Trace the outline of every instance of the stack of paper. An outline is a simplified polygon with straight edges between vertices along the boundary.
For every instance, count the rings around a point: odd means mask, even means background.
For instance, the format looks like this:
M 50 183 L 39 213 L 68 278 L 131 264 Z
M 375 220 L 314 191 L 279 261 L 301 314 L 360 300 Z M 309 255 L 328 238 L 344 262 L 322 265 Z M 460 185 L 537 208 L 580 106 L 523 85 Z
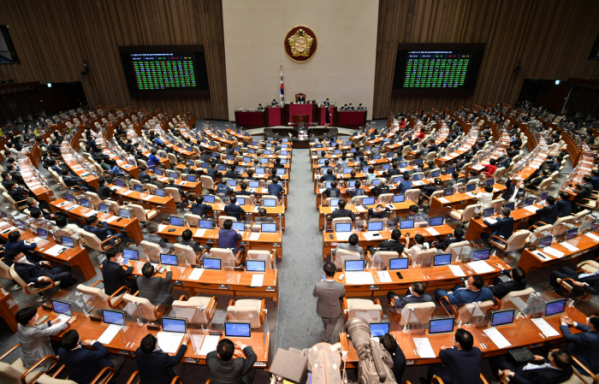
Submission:
M 433 236 L 437 236 L 441 234 L 440 233 L 432 227 L 427 227 L 426 230 L 429 234 Z
M 93 210 L 90 211 L 84 214 L 85 217 L 90 217 L 95 215 L 100 212 Z
M 251 287 L 262 287 L 263 285 L 264 274 L 253 274 L 252 277 L 251 283 Z
M 390 275 L 388 271 L 377 271 L 379 280 L 382 283 L 388 283 L 392 282 L 391 276 Z
M 337 232 L 336 231 L 335 236 L 338 241 L 347 241 L 351 235 L 353 233 L 349 232 Z
M 482 260 L 481 261 L 477 261 L 468 263 L 468 266 L 472 269 L 478 274 L 490 273 L 495 271 L 495 268 L 491 267 L 486 261 Z
M 206 229 L 202 228 L 201 228 L 196 231 L 195 236 L 200 237 L 204 236 L 204 235 L 206 231 Z
M 220 336 L 208 335 L 204 338 L 204 340 L 202 346 L 200 350 L 199 355 L 204 356 L 208 354 L 210 352 L 215 351 L 218 343 L 220 339 Z
M 119 217 L 117 216 L 112 216 L 105 221 L 108 223 L 110 223 L 114 221 L 119 219 Z
M 98 340 L 101 344 L 106 345 L 110 344 L 110 343 L 118 333 L 120 331 L 121 327 L 117 325 L 112 324 L 105 330 Z
M 363 234 L 365 239 L 369 241 L 376 240 L 382 240 L 382 237 L 379 232 L 373 231 L 375 232 L 366 232 Z
M 355 206 L 355 207 L 358 212 L 366 212 L 366 210 L 363 206 L 359 205 Z
M 555 249 L 551 247 L 545 247 L 542 249 L 544 253 L 548 254 L 557 258 L 561 258 L 566 254 L 562 252 Z
M 160 224 L 158 230 L 158 232 L 160 232 L 167 228 L 167 225 Z
M 374 285 L 374 280 L 372 274 L 369 272 L 346 272 L 345 275 L 346 283 L 350 285 Z
M 498 348 L 502 349 L 511 346 L 511 343 L 494 327 L 486 329 L 485 328 L 484 332 L 495 344 Z
M 418 353 L 421 358 L 436 358 L 436 355 L 428 338 L 413 338 L 414 342 L 416 346 L 417 350 Z
M 572 252 L 576 252 L 580 250 L 579 249 L 573 245 L 565 241 L 558 244 L 566 248 L 570 251 Z
M 55 257 L 59 255 L 64 251 L 62 250 L 66 250 L 68 248 L 61 246 L 63 245 L 56 245 L 51 248 L 45 251 L 45 253 L 51 256 L 55 256 Z
M 547 323 L 545 319 L 541 318 L 533 318 L 532 321 L 543 333 L 545 336 L 550 337 L 558 336 L 561 334 L 553 328 L 549 323 Z
M 496 219 L 490 218 L 485 218 L 484 220 L 485 222 L 490 224 L 492 225 L 496 223 L 497 221 Z
M 260 238 L 260 232 L 253 232 L 250 236 L 249 240 L 252 241 L 258 241 Z
M 590 232 L 586 232 L 588 233 L 585 233 L 585 237 L 586 236 L 590 238 L 596 242 L 599 242 L 599 236 L 596 235 Z
M 450 201 L 443 197 L 437 199 L 439 200 L 439 201 L 445 204 L 450 203 Z
M 167 353 L 176 353 L 178 349 L 185 334 L 184 333 L 166 332 L 159 332 L 156 336 L 160 349 Z
M 200 268 L 193 268 L 193 270 L 188 277 L 189 280 L 199 280 L 201 276 L 204 271 L 204 269 Z
M 537 208 L 537 207 L 533 205 L 529 205 L 529 206 L 524 207 L 524 209 L 532 213 L 536 213 L 537 212 L 539 208 Z
M 465 274 L 460 265 L 449 265 L 449 267 L 453 274 L 457 277 L 461 277 L 465 276 Z

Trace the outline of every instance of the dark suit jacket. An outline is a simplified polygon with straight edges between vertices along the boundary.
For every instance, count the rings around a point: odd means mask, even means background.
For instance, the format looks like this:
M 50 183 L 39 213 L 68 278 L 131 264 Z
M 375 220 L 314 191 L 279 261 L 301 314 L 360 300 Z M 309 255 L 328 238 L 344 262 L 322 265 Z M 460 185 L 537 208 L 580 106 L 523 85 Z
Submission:
M 583 184 L 577 192 L 577 196 L 573 199 L 574 203 L 578 203 L 582 200 L 586 198 L 590 198 L 593 190 L 593 185 L 589 182 Z
M 109 229 L 108 224 L 105 222 L 101 222 L 98 227 L 90 226 L 87 225 L 83 227 L 85 231 L 95 234 L 100 240 L 100 241 L 104 241 L 108 237 L 108 233 Z
M 211 168 L 211 167 L 207 169 L 207 173 L 213 180 L 214 181 L 216 177 L 220 175 L 220 172 L 215 168 Z
M 210 205 L 206 204 L 201 204 L 193 203 L 192 206 L 192 214 L 203 216 L 212 211 L 213 208 Z
M 442 362 L 446 364 L 449 382 L 445 381 L 446 384 L 480 384 L 480 377 L 482 354 L 479 348 L 474 347 L 469 351 L 459 350 L 455 347 L 439 351 L 439 356 Z
M 165 278 L 157 277 L 146 278 L 140 275 L 137 279 L 138 290 L 139 292 L 138 296 L 141 297 L 146 298 L 154 305 L 171 305 L 174 300 L 170 293 L 172 289 L 171 278 L 172 280 L 172 272 L 168 271 Z
M 108 198 L 112 195 L 112 191 L 110 188 L 105 185 L 100 185 L 98 188 L 98 196 L 103 200 Z
M 538 216 L 538 220 L 544 223 L 549 224 L 554 224 L 558 217 L 558 209 L 557 204 L 553 204 L 555 205 L 548 205 L 538 210 L 537 211 Z
M 28 261 L 33 264 L 24 264 L 18 263 L 14 264 L 15 266 L 15 270 L 20 277 L 27 283 L 38 283 L 38 278 L 43 276 L 47 276 L 54 280 L 54 278 L 49 269 L 44 269 L 39 262 L 36 261 L 26 255 Z M 47 285 L 49 283 L 39 283 L 39 286 Z
M 514 219 L 510 217 L 497 219 L 494 224 L 488 224 L 485 222 L 486 225 L 495 230 L 496 236 L 501 237 L 506 240 L 512 235 L 514 227 Z
M 231 248 L 235 256 L 237 254 L 238 250 L 237 242 L 242 239 L 242 234 L 238 233 L 234 230 L 230 229 L 220 229 L 218 237 L 218 248 Z
M 129 266 L 126 270 L 122 268 L 122 266 L 117 263 L 108 260 L 108 257 L 104 262 L 102 272 L 105 292 L 107 295 L 111 295 L 115 292 L 121 287 L 126 285 L 126 281 L 125 278 L 131 276 L 133 272 L 134 268 Z
M 523 281 L 518 282 L 514 280 L 507 281 L 507 282 L 491 286 L 490 289 L 495 297 L 501 300 L 504 296 L 513 291 L 518 291 L 526 289 L 527 285 L 526 279 L 521 280 Z
M 245 216 L 245 212 L 241 206 L 234 204 L 226 204 L 224 208 L 225 215 L 234 217 L 239 221 L 240 221 L 242 216 Z
M 572 367 L 561 370 L 550 368 L 542 368 L 524 371 L 523 369 L 527 364 L 523 364 L 516 369 L 514 377 L 510 379 L 510 384 L 559 384 L 569 379 L 572 375 Z M 548 363 L 548 360 L 544 361 Z
M 33 250 L 37 247 L 35 243 L 29 244 L 30 245 L 25 244 L 23 240 L 18 240 L 20 241 L 14 242 L 8 241 L 5 246 L 5 250 L 4 255 L 5 255 L 4 262 L 9 267 L 14 263 L 10 257 L 11 252 L 16 251 L 22 252 L 29 250 Z
M 313 290 L 313 296 L 318 297 L 317 306 L 317 315 L 324 318 L 336 318 L 341 314 L 342 310 L 340 300 L 345 294 L 345 289 L 342 283 L 335 281 L 324 281 L 316 284 Z
M 247 358 L 238 358 L 232 359 L 227 362 L 220 360 L 216 351 L 209 352 L 206 358 L 206 363 L 211 381 L 212 384 L 242 384 L 242 378 L 252 367 L 257 360 L 257 356 L 253 351 L 252 347 L 248 346 L 243 351 Z
M 113 367 L 113 363 L 107 359 L 109 352 L 100 342 L 96 342 L 92 345 L 94 349 L 80 348 L 68 351 L 60 347 L 58 352 L 60 360 L 64 364 L 69 375 L 69 379 L 81 384 L 89 384 L 94 378 L 103 368 L 108 366 Z
M 593 372 L 599 372 L 599 350 L 597 346 L 599 343 L 599 332 L 595 331 L 591 331 L 590 327 L 586 325 L 577 323 L 576 328 L 584 332 L 575 334 L 571 333 L 567 325 L 562 325 L 560 329 L 565 338 L 569 343 L 567 349 L 569 353 L 577 358 L 587 367 Z M 579 369 L 580 372 L 584 373 L 583 369 Z
M 176 356 L 170 356 L 169 354 L 159 351 L 155 351 L 150 354 L 144 353 L 140 347 L 136 351 L 136 359 L 138 368 L 140 375 L 141 383 L 148 384 L 169 384 L 176 375 L 172 368 L 180 362 L 187 349 L 187 345 L 181 345 L 178 350 Z
M 424 294 L 421 296 L 406 295 L 403 299 L 395 299 L 394 302 L 396 307 L 400 310 L 407 304 L 414 303 L 418 303 L 433 302 L 433 301 L 432 297 L 428 294 Z
M 355 216 L 351 210 L 345 209 L 338 209 L 334 211 L 330 214 L 331 220 L 336 218 L 347 217 L 351 218 L 353 222 L 355 220 Z
M 382 241 L 378 246 L 379 250 L 392 251 L 396 251 L 401 257 L 401 255 L 404 250 L 404 244 L 400 242 L 393 239 L 389 239 L 389 240 Z
M 572 206 L 570 201 L 562 200 L 560 200 L 556 202 L 557 210 L 557 216 L 560 217 L 564 217 L 570 215 L 572 212 Z

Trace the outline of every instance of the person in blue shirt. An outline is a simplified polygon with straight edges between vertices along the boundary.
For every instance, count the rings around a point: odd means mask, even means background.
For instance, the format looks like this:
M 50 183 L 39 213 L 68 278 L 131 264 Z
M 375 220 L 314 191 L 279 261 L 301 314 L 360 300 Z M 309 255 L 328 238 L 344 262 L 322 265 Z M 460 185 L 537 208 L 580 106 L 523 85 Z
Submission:
M 229 197 L 232 191 L 224 179 L 221 179 L 219 183 L 217 185 L 216 194 L 224 201 L 228 201 Z
M 116 161 L 112 160 L 109 160 L 109 172 L 114 176 L 125 176 L 124 172 L 122 172 L 118 166 Z
M 561 324 L 560 329 L 564 337 L 569 343 L 566 350 L 594 373 L 599 372 L 599 350 L 596 345 L 599 345 L 599 313 L 587 317 L 587 324 L 581 324 L 573 321 L 566 315 L 560 317 Z M 572 335 L 569 327 L 573 327 L 583 332 Z M 578 371 L 587 377 L 589 375 L 579 367 Z M 574 362 L 574 366 L 579 366 Z
M 115 236 L 121 239 L 122 242 L 126 244 L 127 242 L 132 241 L 126 235 L 126 233 L 121 232 L 117 233 L 113 233 L 113 231 L 109 229 L 109 227 L 106 221 L 100 222 L 99 218 L 95 215 L 90 217 L 86 218 L 86 224 L 83 229 L 88 232 L 92 233 L 96 235 L 100 241 L 104 241 L 111 236 Z
M 409 173 L 405 172 L 403 176 L 403 180 L 400 183 L 397 188 L 397 194 L 405 194 L 406 191 L 413 188 L 413 185 L 411 181 L 410 182 L 410 177 Z
M 237 243 L 242 239 L 242 234 L 237 231 L 232 229 L 232 220 L 228 219 L 223 222 L 223 228 L 219 230 L 218 239 L 218 248 L 231 249 L 234 255 L 237 255 L 238 251 L 242 251 L 242 253 L 245 253 L 245 248 L 242 246 L 238 247 Z
M 231 196 L 230 199 L 230 203 L 225 205 L 224 210 L 225 215 L 229 216 L 234 217 L 238 220 L 236 221 L 241 221 L 243 216 L 244 219 L 246 215 L 246 214 L 243 208 L 240 206 L 236 204 L 237 200 L 236 196 Z
M 360 181 L 358 180 L 356 180 L 353 189 L 348 189 L 348 194 L 349 192 L 350 197 L 360 196 L 364 196 L 366 195 L 366 191 L 362 188 L 361 187 L 362 185 Z
M 156 152 L 157 153 L 155 149 L 152 149 L 152 150 L 147 163 L 149 168 L 149 169 L 153 171 L 157 165 L 158 166 L 160 163 L 160 159 L 156 156 Z
M 275 176 L 275 177 L 272 178 L 272 183 L 267 186 L 268 190 L 270 196 L 275 196 L 279 199 L 285 194 L 284 190 L 282 186 L 278 184 L 279 182 L 279 178 Z
M 329 181 L 333 181 L 337 179 L 335 175 L 333 173 L 333 169 L 327 169 L 326 174 L 320 177 L 320 181 L 322 182 Z
M 479 275 L 473 275 L 468 277 L 465 283 L 465 287 L 458 285 L 454 286 L 452 293 L 448 293 L 447 291 L 437 288 L 434 292 L 435 298 L 439 301 L 442 297 L 447 296 L 451 304 L 458 305 L 466 304 L 476 302 L 480 302 L 488 300 L 493 300 L 493 293 L 488 287 L 484 286 L 484 279 Z
M 69 379 L 81 384 L 89 384 L 100 372 L 104 367 L 115 367 L 114 363 L 108 359 L 110 353 L 100 342 L 92 340 L 86 340 L 80 341 L 80 337 L 77 331 L 73 329 L 68 331 L 62 336 L 58 353 L 61 362 L 65 365 L 65 369 L 69 376 Z

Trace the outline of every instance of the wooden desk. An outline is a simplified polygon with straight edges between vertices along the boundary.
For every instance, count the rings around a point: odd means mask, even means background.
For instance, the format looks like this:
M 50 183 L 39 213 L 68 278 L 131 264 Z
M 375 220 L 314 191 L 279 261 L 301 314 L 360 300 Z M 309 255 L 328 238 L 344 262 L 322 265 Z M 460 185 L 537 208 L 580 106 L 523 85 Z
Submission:
M 475 195 L 465 192 L 467 193 L 457 193 L 451 196 L 447 196 L 441 197 L 447 201 L 442 201 L 441 198 L 436 197 L 434 197 L 431 203 L 430 208 L 437 208 L 449 206 L 456 209 L 460 207 L 464 207 L 468 205 L 476 203 L 477 199 Z M 493 187 L 494 198 L 500 193 L 508 189 L 503 185 L 495 183 Z M 474 192 L 481 193 L 485 193 L 484 188 L 477 188 Z
M 169 215 L 177 215 L 178 213 L 174 199 L 169 196 L 161 197 L 144 193 L 133 191 L 127 188 L 121 188 L 113 184 L 110 184 L 109 188 L 120 188 L 115 193 L 118 195 L 121 202 L 126 201 L 140 205 L 147 209 L 153 209 L 157 210 L 161 213 Z
M 65 163 L 73 173 L 82 178 L 92 187 L 97 190 L 98 186 L 99 186 L 98 181 L 98 177 L 94 176 L 93 174 L 89 174 L 75 159 L 74 161 L 72 154 L 67 154 L 64 152 L 64 148 L 61 148 L 61 155 Z M 94 167 L 91 165 L 90 163 L 90 167 Z
M 487 226 L 483 221 L 484 220 L 480 219 L 471 219 L 465 237 L 466 240 L 472 241 L 480 238 L 480 233 L 492 232 L 492 229 Z M 537 214 L 523 208 L 513 210 L 510 215 L 514 220 L 514 230 L 518 229 L 518 225 L 523 223 L 527 223 L 531 217 Z M 534 206 L 537 208 L 542 208 L 542 205 L 535 204 Z M 499 217 L 499 214 L 492 217 L 495 218 Z
M 143 239 L 143 236 L 139 222 L 136 218 L 132 219 L 120 218 L 111 214 L 95 211 L 98 218 L 102 221 L 107 221 L 110 228 L 118 232 L 122 232 L 125 228 L 128 237 L 135 240 L 135 241 L 138 246 Z M 88 208 L 83 207 L 73 203 L 68 202 L 64 199 L 60 199 L 51 203 L 50 207 L 53 212 L 59 211 L 63 213 L 71 219 L 85 225 L 85 220 L 93 210 Z M 76 208 L 70 210 L 68 209 L 74 206 Z
M 378 204 L 366 206 L 347 204 L 346 209 L 350 210 L 357 216 L 364 216 L 368 213 L 368 209 L 374 209 Z M 319 206 L 319 230 L 324 230 L 325 218 L 326 217 L 332 214 L 333 211 L 331 207 L 327 206 Z M 391 213 L 395 213 L 409 210 L 409 207 L 417 204 L 409 200 L 401 203 L 389 203 L 394 207 L 390 209 Z
M 0 291 L 0 317 L 2 317 L 10 328 L 13 333 L 16 333 L 18 329 L 18 324 L 15 317 L 18 311 L 19 311 L 19 307 L 16 302 L 8 292 L 3 288 Z
M 49 205 L 55 198 L 54 193 L 50 188 L 46 188 L 36 177 L 36 176 L 31 168 L 31 165 L 25 166 L 19 163 L 20 173 L 21 177 L 23 178 L 28 189 L 35 195 L 37 199 L 41 201 L 46 201 Z
M 285 231 L 285 205 L 278 205 L 275 207 L 267 207 L 255 205 L 245 205 L 241 206 L 247 214 L 245 215 L 251 219 L 254 216 L 259 217 L 258 209 L 263 208 L 267 211 L 267 217 L 272 217 L 279 224 L 279 228 L 283 231 Z M 213 208 L 213 212 L 218 212 L 219 215 L 224 213 L 225 203 L 208 203 L 204 202 L 204 204 L 208 204 Z M 235 190 L 238 191 L 238 185 Z M 267 192 L 263 193 L 267 195 Z M 192 203 L 189 207 L 191 207 Z
M 42 240 L 37 242 L 37 247 L 33 251 L 41 256 L 45 259 L 55 262 L 62 265 L 67 265 L 81 270 L 86 281 L 91 279 L 96 275 L 96 271 L 91 261 L 86 249 L 82 247 L 73 249 L 68 249 L 57 256 L 54 256 L 48 253 L 48 250 L 57 245 L 53 240 Z M 10 233 L 17 230 L 21 233 L 21 240 L 33 241 L 37 236 L 28 231 L 23 231 L 11 226 L 9 223 L 1 222 L 0 227 L 0 238 L 6 242 Z M 14 228 L 10 231 L 6 232 L 9 228 Z

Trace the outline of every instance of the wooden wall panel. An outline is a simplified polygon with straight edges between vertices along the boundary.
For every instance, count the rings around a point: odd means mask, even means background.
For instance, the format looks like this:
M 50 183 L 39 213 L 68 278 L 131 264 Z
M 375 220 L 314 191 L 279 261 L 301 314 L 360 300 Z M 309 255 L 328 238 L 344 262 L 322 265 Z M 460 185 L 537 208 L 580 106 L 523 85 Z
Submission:
M 0 66 L 0 78 L 12 79 L 16 82 L 39 81 L 43 83 L 54 82 L 82 81 L 89 105 L 117 105 L 121 106 L 156 107 L 165 110 L 172 109 L 178 112 L 193 111 L 198 118 L 227 119 L 227 93 L 221 0 L 3 0 L 0 9 L 0 24 L 9 25 L 11 35 L 20 59 L 20 64 Z M 132 99 L 129 95 L 117 46 L 132 45 L 204 45 L 210 90 L 210 98 Z M 89 65 L 90 75 L 86 77 L 81 76 L 84 61 Z
M 599 1 L 578 0 L 380 0 L 373 117 L 386 118 L 389 111 L 398 112 L 418 108 L 423 108 L 483 104 L 487 102 L 514 102 L 517 98 L 524 78 L 553 79 L 566 79 L 573 76 L 592 80 L 599 76 L 599 61 L 589 61 L 587 58 L 599 30 Z M 471 97 L 391 97 L 398 43 L 486 43 L 485 52 L 475 92 Z M 515 76 L 512 72 L 519 62 L 523 70 Z

